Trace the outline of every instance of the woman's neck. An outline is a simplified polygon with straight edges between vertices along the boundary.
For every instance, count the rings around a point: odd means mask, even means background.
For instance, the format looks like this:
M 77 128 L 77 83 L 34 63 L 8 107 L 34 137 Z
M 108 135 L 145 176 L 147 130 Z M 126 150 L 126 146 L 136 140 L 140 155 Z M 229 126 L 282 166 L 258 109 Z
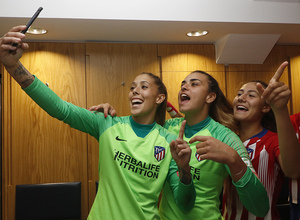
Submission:
M 154 123 L 155 119 L 153 117 L 137 116 L 133 116 L 132 114 L 132 118 L 136 123 L 141 124 L 148 125 Z
M 258 122 L 254 122 L 256 123 L 250 122 L 240 122 L 238 130 L 239 132 L 239 136 L 242 141 L 243 142 L 247 140 L 253 136 L 257 134 L 263 130 L 263 126 L 261 125 L 260 121 Z
M 191 113 L 191 112 L 185 114 L 185 119 L 188 125 L 191 126 L 192 126 L 199 123 L 208 117 L 208 112 L 202 111 L 200 113 L 198 112 Z

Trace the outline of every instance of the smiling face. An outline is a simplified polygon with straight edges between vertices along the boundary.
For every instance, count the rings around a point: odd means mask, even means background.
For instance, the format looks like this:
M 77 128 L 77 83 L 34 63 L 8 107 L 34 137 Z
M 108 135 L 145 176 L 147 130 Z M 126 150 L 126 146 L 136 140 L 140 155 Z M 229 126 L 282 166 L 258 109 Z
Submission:
M 264 114 L 268 112 L 271 108 L 266 104 L 264 99 L 262 99 L 260 94 L 256 86 L 256 82 L 250 82 L 245 84 L 241 87 L 233 101 L 234 113 L 234 118 L 239 121 L 242 122 L 255 122 L 259 121 L 260 122 Z
M 196 72 L 194 72 L 190 74 L 182 81 L 180 92 L 179 90 L 178 96 L 179 110 L 186 115 L 193 114 L 208 114 L 209 107 L 208 105 L 215 99 L 211 99 L 212 97 L 211 98 L 212 93 L 209 92 L 209 85 L 208 78 L 206 75 Z M 204 110 L 205 112 L 202 111 Z
M 129 98 L 132 116 L 135 121 L 142 124 L 146 124 L 153 123 L 158 105 L 164 101 L 164 94 L 158 94 L 158 87 L 155 83 L 153 78 L 146 74 L 141 74 L 135 78 L 135 79 L 131 84 L 131 86 L 129 94 Z

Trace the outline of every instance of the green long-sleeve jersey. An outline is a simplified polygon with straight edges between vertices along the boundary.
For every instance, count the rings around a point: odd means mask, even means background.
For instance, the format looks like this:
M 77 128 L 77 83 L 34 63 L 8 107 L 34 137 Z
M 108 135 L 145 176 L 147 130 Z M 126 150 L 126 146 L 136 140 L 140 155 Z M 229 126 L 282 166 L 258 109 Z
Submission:
M 184 210 L 188 210 L 192 208 L 195 195 L 195 190 L 193 184 L 185 185 L 180 182 L 177 173 L 177 166 L 171 155 L 169 143 L 177 137 L 172 134 L 158 124 L 154 123 L 151 125 L 142 125 L 135 123 L 130 116 L 120 117 L 109 117 L 105 118 L 102 113 L 91 112 L 85 109 L 64 101 L 57 96 L 54 92 L 35 77 L 34 82 L 24 90 L 34 101 L 50 115 L 70 125 L 71 127 L 87 133 L 96 138 L 99 142 L 99 186 L 97 194 L 89 215 L 88 219 L 92 220 L 99 219 L 160 219 L 157 206 L 159 195 L 165 182 L 171 182 L 174 198 L 177 202 L 178 206 Z
M 192 152 L 190 163 L 192 175 L 196 191 L 196 199 L 194 207 L 190 213 L 186 214 L 177 209 L 173 200 L 170 185 L 169 183 L 165 183 L 162 195 L 162 199 L 159 210 L 162 217 L 162 219 L 179 220 L 197 219 L 212 220 L 222 219 L 222 218 L 219 208 L 220 202 L 219 198 L 225 179 L 230 175 L 230 171 L 227 165 L 215 162 L 211 160 L 201 160 L 196 151 L 196 146 L 197 142 L 190 145 Z M 233 182 L 243 203 L 250 211 L 258 216 L 263 216 L 268 212 L 269 204 L 267 193 L 263 185 L 257 177 L 251 163 L 245 147 L 237 135 L 229 129 L 215 121 L 212 118 L 208 117 L 198 124 L 191 126 L 186 125 L 185 128 L 184 140 L 188 142 L 192 138 L 198 135 L 201 136 L 211 136 L 225 143 L 236 150 L 244 162 L 248 165 L 248 169 L 242 178 L 237 183 Z M 175 134 L 178 134 L 180 129 L 181 124 L 184 118 L 176 118 L 167 120 L 164 127 Z

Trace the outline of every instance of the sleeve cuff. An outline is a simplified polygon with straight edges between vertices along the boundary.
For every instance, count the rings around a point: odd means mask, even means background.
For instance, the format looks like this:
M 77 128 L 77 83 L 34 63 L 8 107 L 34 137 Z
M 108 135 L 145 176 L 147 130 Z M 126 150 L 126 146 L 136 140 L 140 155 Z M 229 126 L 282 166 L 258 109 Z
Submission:
M 232 181 L 233 185 L 237 187 L 243 187 L 250 181 L 251 177 L 252 174 L 253 176 L 253 174 L 250 168 L 248 166 L 247 169 L 245 173 L 242 177 L 241 179 L 236 182 Z

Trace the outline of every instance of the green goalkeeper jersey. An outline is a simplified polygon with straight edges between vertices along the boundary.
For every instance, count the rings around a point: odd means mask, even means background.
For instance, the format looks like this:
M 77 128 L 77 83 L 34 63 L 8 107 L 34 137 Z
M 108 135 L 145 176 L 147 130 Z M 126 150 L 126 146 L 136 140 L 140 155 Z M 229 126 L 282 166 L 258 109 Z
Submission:
M 166 182 L 163 189 L 162 198 L 159 211 L 162 219 L 177 220 L 199 219 L 208 220 L 217 220 L 222 218 L 219 208 L 220 204 L 219 196 L 221 194 L 224 181 L 230 174 L 229 166 L 210 160 L 202 160 L 196 151 L 196 146 L 197 142 L 190 145 L 192 152 L 190 161 L 191 171 L 196 191 L 196 199 L 194 207 L 187 215 L 176 208 L 174 199 L 172 198 L 171 183 Z M 234 184 L 244 205 L 253 212 L 257 214 L 267 213 L 269 207 L 267 194 L 265 189 L 256 176 L 245 147 L 237 135 L 229 129 L 215 121 L 212 118 L 208 117 L 198 124 L 191 126 L 186 125 L 185 128 L 184 140 L 188 142 L 193 137 L 198 136 L 211 136 L 227 144 L 236 150 L 244 162 L 248 165 L 248 169 L 242 178 Z M 164 127 L 175 134 L 178 134 L 180 129 L 181 124 L 184 118 L 176 118 L 165 121 L 166 123 Z
M 99 185 L 96 197 L 88 217 L 89 220 L 107 219 L 160 219 L 157 206 L 160 193 L 165 182 L 167 181 L 171 183 L 174 197 L 178 206 L 184 210 L 192 209 L 193 205 L 193 199 L 195 196 L 195 192 L 193 184 L 185 185 L 180 182 L 177 173 L 177 166 L 171 155 L 169 143 L 177 137 L 159 125 L 155 123 L 151 125 L 141 125 L 134 122 L 131 116 L 121 117 L 110 117 L 104 118 L 103 113 L 92 112 L 69 103 L 62 100 L 50 89 L 44 85 L 41 81 L 35 78 L 34 82 L 28 87 L 24 89 L 29 96 L 50 115 L 68 124 L 74 128 L 87 133 L 96 138 L 99 142 Z

